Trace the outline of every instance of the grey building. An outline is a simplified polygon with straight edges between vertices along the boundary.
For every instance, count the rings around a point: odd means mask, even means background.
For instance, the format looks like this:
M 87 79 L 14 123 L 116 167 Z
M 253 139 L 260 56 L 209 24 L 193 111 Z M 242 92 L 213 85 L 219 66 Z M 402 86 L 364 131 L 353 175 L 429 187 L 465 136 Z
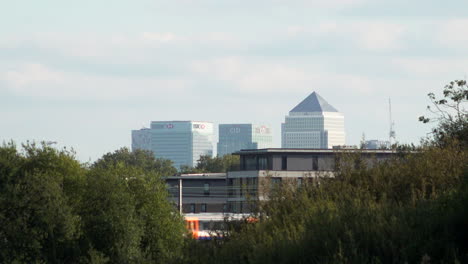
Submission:
M 397 152 L 388 150 L 357 150 L 341 149 L 337 150 L 325 149 L 282 149 L 273 148 L 269 149 L 244 150 L 234 153 L 240 156 L 240 171 L 229 171 L 227 175 L 228 205 L 228 210 L 233 213 L 246 213 L 250 212 L 257 199 L 265 199 L 267 193 L 272 184 L 283 182 L 292 182 L 300 185 L 306 179 L 315 178 L 319 176 L 330 177 L 334 177 L 335 171 L 338 164 L 342 165 L 345 160 L 340 158 L 349 153 L 357 153 L 367 160 L 366 162 L 367 166 L 371 166 L 376 162 L 380 162 L 391 158 Z
M 344 116 L 315 92 L 314 92 L 306 98 L 289 112 L 289 115 L 285 116 L 285 121 L 282 125 L 282 148 L 303 148 L 330 149 L 334 146 L 339 145 L 345 145 Z
M 173 161 L 175 167 L 179 169 L 181 166 L 185 165 L 193 167 L 196 166 L 198 160 L 201 155 L 213 156 L 213 124 L 209 122 L 187 121 L 152 121 L 150 129 L 136 130 L 132 131 L 132 149 L 144 149 L 151 150 L 157 158 L 164 158 Z
M 147 150 L 151 150 L 151 130 L 148 128 L 143 128 L 139 130 L 132 130 L 131 137 L 131 146 L 133 151 L 137 149 Z
M 271 127 L 267 125 L 253 124 L 219 124 L 219 141 L 217 145 L 217 152 L 218 156 L 223 156 L 227 154 L 231 154 L 242 149 L 251 149 L 268 148 L 272 147 L 272 138 Z
M 166 177 L 166 182 L 170 196 L 170 200 L 173 204 L 178 206 L 179 200 L 179 183 L 182 182 L 182 200 L 183 208 L 182 212 L 186 214 L 213 213 L 223 213 L 227 212 L 227 203 L 226 173 L 205 173 L 203 174 L 183 174 L 176 176 Z

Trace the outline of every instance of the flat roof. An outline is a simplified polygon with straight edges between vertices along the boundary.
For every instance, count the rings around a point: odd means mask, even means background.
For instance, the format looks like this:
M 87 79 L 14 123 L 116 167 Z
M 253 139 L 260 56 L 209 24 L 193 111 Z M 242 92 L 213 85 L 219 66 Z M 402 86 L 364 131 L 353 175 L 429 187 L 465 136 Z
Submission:
M 296 148 L 266 148 L 264 149 L 243 149 L 239 151 L 233 153 L 234 155 L 253 154 L 279 153 L 292 153 L 290 154 L 299 153 L 343 153 L 350 152 L 369 153 L 373 153 L 392 154 L 397 152 L 394 150 L 385 150 L 363 149 L 318 149 Z
M 164 178 L 166 179 L 226 179 L 226 173 L 197 173 L 193 174 L 184 174 L 173 176 L 168 176 Z
M 204 121 L 188 120 L 168 120 L 166 121 L 151 121 L 151 123 L 175 123 L 180 122 L 187 123 L 191 122 L 208 123 L 214 123 L 210 121 Z

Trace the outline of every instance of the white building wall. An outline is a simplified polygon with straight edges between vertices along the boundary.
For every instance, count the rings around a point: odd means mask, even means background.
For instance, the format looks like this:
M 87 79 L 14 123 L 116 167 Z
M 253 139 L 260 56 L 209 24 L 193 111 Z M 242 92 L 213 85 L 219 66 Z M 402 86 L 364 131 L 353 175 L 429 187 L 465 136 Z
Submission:
M 328 137 L 327 136 L 328 141 L 325 148 L 331 148 L 338 145 L 345 145 L 345 134 L 344 117 L 342 113 L 336 112 L 323 112 L 324 120 L 324 130 L 327 131 Z
M 195 167 L 201 155 L 207 155 L 211 157 L 213 156 L 213 124 L 208 122 L 193 122 L 191 127 L 192 139 L 192 158 L 190 166 Z

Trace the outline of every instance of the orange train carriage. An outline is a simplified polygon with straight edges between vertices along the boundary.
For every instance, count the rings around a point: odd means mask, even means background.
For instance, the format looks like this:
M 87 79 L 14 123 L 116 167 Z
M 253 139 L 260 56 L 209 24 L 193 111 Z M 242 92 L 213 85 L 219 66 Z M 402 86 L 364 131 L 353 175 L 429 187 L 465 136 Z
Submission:
M 189 216 L 185 215 L 185 222 L 187 230 L 191 233 L 192 237 L 197 240 L 209 240 L 213 238 L 223 238 L 221 232 L 216 232 L 222 230 L 226 230 L 223 226 L 225 219 L 222 217 L 213 217 L 212 215 L 206 216 L 201 215 L 199 216 Z M 231 220 L 244 221 L 247 223 L 258 223 L 258 218 L 253 217 L 240 214 L 236 215 L 231 215 Z M 207 224 L 214 224 L 218 224 L 216 228 L 215 225 L 207 226 Z

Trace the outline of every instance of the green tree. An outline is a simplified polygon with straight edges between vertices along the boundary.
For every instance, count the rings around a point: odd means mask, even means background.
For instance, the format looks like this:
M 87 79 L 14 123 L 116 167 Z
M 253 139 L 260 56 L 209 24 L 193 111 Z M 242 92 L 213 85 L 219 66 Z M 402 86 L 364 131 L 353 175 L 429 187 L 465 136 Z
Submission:
M 183 244 L 183 235 L 185 231 L 181 217 L 167 199 L 168 195 L 164 182 L 161 177 L 161 160 L 154 159 L 150 152 L 130 152 L 126 149 L 122 149 L 113 153 L 109 153 L 92 165 L 88 175 L 82 211 L 84 225 L 85 243 L 89 245 L 89 249 L 109 258 L 111 263 L 140 263 L 144 262 L 165 263 L 172 261 L 181 255 L 181 248 Z M 162 171 L 170 171 L 173 167 L 167 167 L 167 162 Z
M 68 262 L 72 263 L 78 260 L 76 239 L 80 234 L 80 218 L 75 209 L 76 204 L 80 201 L 77 194 L 84 176 L 84 169 L 75 158 L 73 152 L 54 149 L 44 143 L 38 146 L 34 143 L 23 145 L 23 152 L 18 152 L 15 143 L 8 143 L 0 147 L 0 249 L 0 263 L 59 263 Z
M 180 170 L 183 173 L 215 173 L 226 172 L 230 170 L 237 170 L 239 167 L 239 156 L 235 155 L 225 155 L 221 157 L 212 157 L 208 155 L 202 155 L 199 159 L 195 168 L 192 168 L 188 166 L 182 166 Z
M 142 150 L 138 149 L 134 151 L 130 151 L 128 148 L 124 147 L 112 153 L 108 153 L 106 154 L 91 166 L 96 167 L 104 168 L 115 167 L 119 163 L 123 163 L 127 166 L 138 167 L 143 169 L 148 172 L 151 171 L 163 176 L 168 176 L 173 175 L 177 173 L 177 169 L 173 165 L 172 161 L 165 159 L 159 158 L 155 158 L 152 152 L 147 150 Z
M 463 263 L 468 261 L 468 245 L 466 241 L 468 216 L 466 206 L 468 188 L 468 152 L 455 143 L 444 147 L 429 147 L 412 154 L 397 155 L 383 163 L 376 163 L 372 166 L 355 166 L 365 164 L 358 152 L 341 156 L 341 163 L 333 178 L 305 178 L 299 189 L 296 182 L 285 181 L 271 192 L 268 199 L 259 202 L 257 217 L 261 220 L 255 224 L 245 224 L 236 229 L 231 230 L 222 242 L 217 241 L 195 246 L 199 253 L 210 254 L 209 260 L 195 254 L 195 250 L 189 251 L 193 256 L 192 263 L 419 263 L 423 260 L 431 259 L 431 263 Z
M 435 122 L 437 123 L 436 127 L 432 129 L 433 140 L 438 146 L 443 146 L 455 139 L 459 141 L 461 145 L 467 148 L 468 146 L 468 111 L 467 107 L 468 97 L 468 88 L 466 80 L 454 80 L 444 87 L 442 99 L 436 97 L 434 93 L 429 93 L 428 95 L 433 105 L 426 108 L 432 113 L 432 117 L 421 116 L 418 120 L 424 123 Z

